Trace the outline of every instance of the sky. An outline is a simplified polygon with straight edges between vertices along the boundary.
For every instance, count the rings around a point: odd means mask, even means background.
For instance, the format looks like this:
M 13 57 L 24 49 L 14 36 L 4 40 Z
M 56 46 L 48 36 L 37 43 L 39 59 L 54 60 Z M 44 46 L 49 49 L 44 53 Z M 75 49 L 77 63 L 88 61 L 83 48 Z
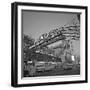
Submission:
M 41 34 L 46 33 L 47 33 L 52 30 L 60 27 L 61 26 L 65 25 L 66 24 L 72 20 L 72 19 L 77 17 L 77 14 L 69 13 L 65 13 L 61 12 L 57 13 L 53 12 L 55 13 L 51 12 L 47 12 L 37 11 L 32 11 L 28 10 L 28 11 L 23 10 L 22 13 L 22 21 L 23 19 L 22 24 L 23 33 L 27 35 L 29 35 L 36 40 L 40 37 L 38 36 L 41 36 Z

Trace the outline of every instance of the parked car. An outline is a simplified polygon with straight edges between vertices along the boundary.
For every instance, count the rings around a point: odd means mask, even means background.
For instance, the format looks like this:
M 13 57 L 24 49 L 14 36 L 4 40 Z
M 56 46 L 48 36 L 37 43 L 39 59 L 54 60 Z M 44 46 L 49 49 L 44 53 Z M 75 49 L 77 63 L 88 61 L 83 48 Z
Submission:
M 56 65 L 56 63 L 48 62 L 41 62 L 43 63 L 39 62 L 36 64 L 36 71 L 39 72 L 49 71 L 54 69 Z
M 41 72 L 45 71 L 45 65 L 37 65 L 36 67 L 36 71 L 40 72 L 41 70 Z
M 46 64 L 45 67 L 45 71 L 49 71 L 54 69 L 56 65 L 54 64 Z
M 62 65 L 62 68 L 65 70 L 72 69 L 73 68 L 73 64 L 71 63 L 66 63 Z
M 36 71 L 39 72 L 41 71 L 42 73 L 45 69 L 45 62 L 44 61 L 40 61 L 40 62 L 35 63 Z

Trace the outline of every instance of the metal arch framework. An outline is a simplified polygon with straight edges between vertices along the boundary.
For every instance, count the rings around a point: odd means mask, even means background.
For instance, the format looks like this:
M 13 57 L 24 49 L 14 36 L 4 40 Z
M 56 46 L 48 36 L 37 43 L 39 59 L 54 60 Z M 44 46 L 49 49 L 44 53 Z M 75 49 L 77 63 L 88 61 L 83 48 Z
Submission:
M 29 48 L 30 50 L 34 50 L 41 47 L 46 46 L 52 43 L 54 43 L 60 40 L 66 40 L 68 38 L 76 40 L 77 38 L 77 41 L 80 37 L 80 25 L 71 25 L 73 26 L 60 27 L 62 28 L 56 29 L 56 33 L 54 32 L 55 30 L 51 32 L 51 36 L 50 33 L 49 33 L 48 37 L 44 37 L 44 38 L 40 40 L 30 47 Z M 44 35 L 44 34 L 43 33 L 43 35 Z

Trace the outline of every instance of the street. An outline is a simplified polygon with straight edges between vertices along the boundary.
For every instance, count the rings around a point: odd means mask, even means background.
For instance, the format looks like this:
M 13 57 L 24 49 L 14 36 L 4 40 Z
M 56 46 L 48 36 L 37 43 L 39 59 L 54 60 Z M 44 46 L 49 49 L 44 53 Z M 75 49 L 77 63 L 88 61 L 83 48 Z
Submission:
M 54 69 L 49 71 L 40 72 L 36 72 L 35 77 L 40 76 L 51 76 L 64 75 L 79 75 L 80 73 L 80 68 L 76 68 L 63 70 L 59 68 L 56 68 L 58 69 Z

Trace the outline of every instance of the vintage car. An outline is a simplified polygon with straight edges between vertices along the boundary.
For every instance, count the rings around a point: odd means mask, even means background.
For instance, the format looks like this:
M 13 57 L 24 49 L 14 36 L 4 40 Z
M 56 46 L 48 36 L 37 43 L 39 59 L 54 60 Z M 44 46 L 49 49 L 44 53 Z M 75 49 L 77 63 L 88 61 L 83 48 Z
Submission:
M 66 63 L 62 65 L 62 67 L 64 70 L 68 70 L 73 68 L 73 64 L 71 63 Z
M 36 71 L 39 72 L 41 71 L 42 73 L 45 69 L 45 62 L 37 62 L 36 64 L 35 62 Z
M 45 65 L 45 71 L 49 71 L 54 69 L 56 65 L 51 63 L 49 63 Z
M 38 65 L 37 64 L 36 69 L 37 72 L 41 72 L 45 71 L 45 65 Z
M 46 62 L 44 62 L 40 63 L 42 62 L 38 62 L 35 67 L 36 67 L 36 71 L 39 72 L 49 71 L 54 69 L 56 65 L 56 63 Z

